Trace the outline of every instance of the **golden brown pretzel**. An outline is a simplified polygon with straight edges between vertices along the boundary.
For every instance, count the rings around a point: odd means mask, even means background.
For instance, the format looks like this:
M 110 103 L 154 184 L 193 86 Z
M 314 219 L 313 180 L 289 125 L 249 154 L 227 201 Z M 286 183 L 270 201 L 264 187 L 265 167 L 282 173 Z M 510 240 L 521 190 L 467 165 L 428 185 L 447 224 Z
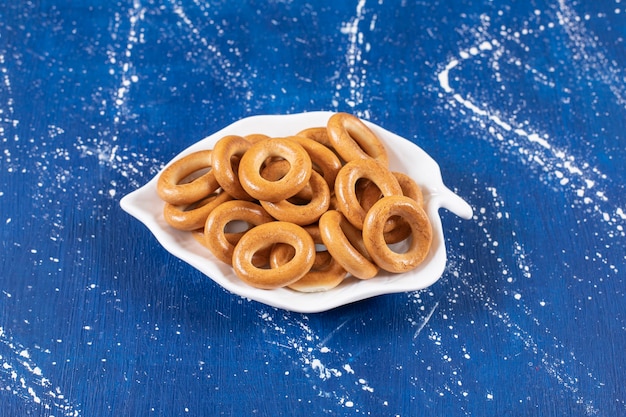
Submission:
M 261 140 L 252 145 L 241 158 L 239 166 L 239 178 L 242 186 L 249 195 L 256 199 L 274 202 L 287 199 L 298 193 L 309 181 L 312 169 L 311 159 L 302 146 L 291 140 L 280 138 Z M 262 177 L 260 173 L 267 159 L 277 157 L 288 160 L 290 164 L 290 169 L 283 177 L 275 181 L 270 181 Z
M 254 227 L 244 234 L 235 247 L 232 258 L 232 264 L 236 275 L 245 282 L 257 288 L 266 289 L 273 289 L 290 285 L 304 276 L 311 268 L 315 259 L 315 245 L 310 235 L 300 226 L 287 222 L 275 221 Z M 270 269 L 262 268 L 254 265 L 253 258 L 256 253 L 275 244 L 288 244 L 295 249 L 293 257 L 286 263 Z
M 383 144 L 373 131 L 368 127 L 357 117 L 346 113 L 336 113 L 330 117 L 327 123 L 327 130 L 329 139 L 333 147 L 346 163 L 356 159 L 366 159 L 373 158 L 386 167 L 388 166 L 388 156 L 385 148 Z
M 432 228 L 428 217 L 420 205 L 414 200 L 405 196 L 392 196 L 383 198 L 374 204 L 368 212 L 364 223 L 363 234 L 363 240 L 369 254 L 379 267 L 387 271 L 397 273 L 404 272 L 414 269 L 425 259 L 429 252 L 432 240 Z M 386 221 L 393 216 L 399 216 L 408 223 L 412 231 L 410 244 L 406 252 L 396 252 L 389 247 L 384 236 L 384 228 Z
M 228 264 L 232 264 L 232 257 L 234 246 L 225 230 L 227 225 L 232 222 L 245 222 L 251 227 L 274 221 L 274 219 L 259 205 L 250 201 L 232 200 L 224 203 L 215 208 L 206 219 L 204 227 L 205 246 L 210 249 L 214 256 L 223 262 Z
M 203 227 L 208 216 L 214 209 L 223 203 L 233 199 L 230 195 L 224 192 L 219 192 L 211 195 L 198 202 L 188 205 L 174 205 L 169 203 L 165 203 L 163 211 L 164 218 L 168 224 L 178 230 L 189 231 L 195 230 Z
M 291 222 L 301 226 L 308 225 L 317 221 L 323 213 L 327 211 L 330 203 L 330 191 L 326 182 L 321 175 L 313 170 L 309 182 L 312 196 L 311 200 L 303 204 L 294 204 L 288 200 L 284 200 L 277 202 L 270 202 L 262 200 L 259 202 L 265 210 L 273 217 L 278 220 Z
M 252 199 L 248 193 L 242 188 L 238 175 L 238 169 L 233 167 L 238 167 L 240 158 L 252 145 L 250 142 L 242 137 L 234 135 L 223 136 L 214 146 L 212 156 L 213 170 L 215 178 L 222 188 L 236 199 L 247 200 Z
M 370 279 L 377 275 L 379 269 L 377 265 L 372 262 L 363 243 L 360 231 L 350 224 L 341 212 L 334 210 L 330 210 L 323 214 L 319 221 L 319 227 L 321 238 L 328 251 L 337 262 L 352 275 L 360 279 Z
M 166 167 L 159 176 L 157 183 L 157 192 L 160 198 L 166 202 L 177 205 L 182 205 L 194 203 L 206 197 L 215 192 L 219 185 L 214 176 L 211 169 L 212 163 L 212 150 L 203 150 L 194 152 L 179 159 Z M 199 172 L 203 174 L 189 182 L 182 182 L 193 174 Z M 205 169 L 207 172 L 202 173 Z
M 366 212 L 361 205 L 356 194 L 357 181 L 364 179 L 372 181 L 378 188 L 384 196 L 398 195 L 402 195 L 402 190 L 396 179 L 391 172 L 371 158 L 369 159 L 357 159 L 347 163 L 339 172 L 336 178 L 335 185 L 335 194 L 337 198 L 337 204 L 339 208 L 352 225 L 361 230 Z

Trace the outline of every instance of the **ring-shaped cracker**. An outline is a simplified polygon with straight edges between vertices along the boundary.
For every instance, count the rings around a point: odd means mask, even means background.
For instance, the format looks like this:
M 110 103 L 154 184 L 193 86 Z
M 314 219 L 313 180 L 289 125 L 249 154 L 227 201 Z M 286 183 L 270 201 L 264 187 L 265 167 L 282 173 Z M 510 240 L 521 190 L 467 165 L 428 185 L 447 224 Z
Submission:
M 301 279 L 287 286 L 291 289 L 300 292 L 319 292 L 331 290 L 341 283 L 345 279 L 347 272 L 332 256 L 327 250 L 318 250 L 316 246 L 315 262 L 309 271 Z M 270 267 L 276 267 L 284 264 L 290 260 L 293 256 L 294 250 L 291 246 L 284 244 L 275 244 L 272 249 L 269 258 Z M 323 245 L 319 231 L 319 226 L 316 224 L 304 227 L 304 228 L 311 236 L 316 245 Z
M 419 205 L 423 207 L 424 203 L 424 198 L 423 193 L 419 185 L 415 181 L 415 180 L 406 174 L 401 172 L 396 172 L 392 172 L 392 173 L 398 181 L 399 184 L 402 190 L 403 195 L 408 197 L 416 201 Z
M 223 203 L 233 199 L 231 196 L 223 191 L 219 193 L 215 193 L 197 202 L 187 205 L 174 205 L 169 203 L 165 203 L 163 211 L 164 218 L 168 224 L 176 229 L 186 231 L 192 231 L 203 227 L 208 216 L 212 211 Z
M 334 188 L 334 184 L 337 173 L 342 168 L 342 163 L 335 153 L 325 146 L 312 139 L 301 136 L 291 136 L 286 138 L 294 141 L 302 146 L 309 155 L 313 165 L 313 169 L 317 170 L 321 174 L 331 190 Z
M 159 176 L 157 183 L 157 193 L 161 199 L 171 204 L 180 205 L 190 204 L 199 201 L 215 192 L 219 185 L 212 171 L 212 150 L 202 150 L 194 152 L 175 161 L 164 169 Z M 209 170 L 208 171 L 189 182 L 182 182 L 195 173 L 205 170 Z
M 431 224 L 424 210 L 415 200 L 405 196 L 392 196 L 383 198 L 374 204 L 366 216 L 363 231 L 363 240 L 369 254 L 379 267 L 389 272 L 398 273 L 409 271 L 417 267 L 428 255 L 432 241 L 433 233 Z M 396 252 L 389 247 L 384 236 L 384 227 L 388 219 L 394 216 L 399 216 L 408 223 L 412 231 L 409 246 L 405 252 Z
M 332 149 L 333 147 L 328 136 L 327 127 L 311 127 L 313 128 L 308 128 L 301 131 L 296 134 L 296 136 L 300 136 L 308 138 L 313 140 L 323 145 L 328 148 Z
M 266 249 L 268 250 L 258 252 L 253 259 L 253 263 L 261 267 L 268 264 L 271 248 Z M 204 233 L 204 229 L 197 229 L 192 231 L 192 235 L 196 241 L 206 248 L 210 250 L 206 243 L 206 238 Z M 240 239 L 246 232 L 225 232 L 224 234 L 226 238 L 234 247 Z
M 362 229 L 366 213 L 366 210 L 362 207 L 356 194 L 357 181 L 361 179 L 365 179 L 369 180 L 375 184 L 384 196 L 402 195 L 402 190 L 396 179 L 392 173 L 373 159 L 358 159 L 347 163 L 339 172 L 336 178 L 334 191 L 337 198 L 337 204 L 339 208 L 352 225 L 359 229 Z
M 258 133 L 255 133 L 244 136 L 244 140 L 245 139 L 252 144 L 269 138 L 269 136 L 264 134 Z
M 239 241 L 235 247 L 232 258 L 232 265 L 236 275 L 246 283 L 257 288 L 266 289 L 273 289 L 282 287 L 292 284 L 304 276 L 311 268 L 315 259 L 315 245 L 310 235 L 301 227 L 289 222 L 277 221 L 263 224 L 249 230 Z M 286 244 L 295 248 L 293 257 L 285 264 L 270 269 L 260 268 L 254 265 L 253 258 L 256 253 L 275 244 Z
M 230 237 L 225 230 L 227 225 L 232 222 L 245 222 L 253 228 L 265 223 L 275 221 L 260 205 L 249 201 L 233 200 L 224 203 L 215 208 L 206 219 L 204 227 L 204 244 L 213 254 L 217 258 L 223 262 L 230 265 L 232 264 L 232 257 L 235 245 L 232 241 L 232 234 Z
M 374 132 L 355 116 L 347 113 L 336 113 L 330 117 L 327 123 L 327 130 L 329 139 L 337 153 L 347 162 L 357 159 L 364 159 L 373 158 L 386 167 L 388 166 L 388 156 L 384 145 Z
M 407 223 L 397 216 L 392 216 L 387 222 L 385 226 L 385 241 L 390 244 L 397 243 L 407 238 L 410 234 L 411 230 Z M 420 187 L 412 178 L 405 174 L 400 172 L 391 172 L 397 180 L 402 190 L 402 194 L 416 201 L 423 208 L 424 200 L 423 194 Z M 359 200 L 362 207 L 367 211 L 383 196 L 377 186 L 373 182 L 368 182 L 366 186 L 362 189 Z
M 290 169 L 290 165 L 288 161 L 283 159 L 274 159 L 268 162 L 267 160 L 261 172 L 262 177 L 270 181 L 276 181 L 283 177 Z M 289 200 L 305 201 L 310 201 L 313 197 L 309 179 L 309 183 L 304 187 L 295 195 L 289 198 Z
M 239 166 L 239 178 L 242 186 L 247 193 L 255 199 L 275 202 L 289 198 L 298 193 L 308 182 L 311 176 L 312 166 L 311 159 L 302 146 L 291 140 L 280 138 L 261 140 L 252 145 L 241 158 Z M 261 171 L 265 162 L 269 159 L 277 157 L 285 159 L 290 163 L 290 170 L 281 178 L 275 181 L 271 181 L 261 176 Z
M 328 185 L 322 176 L 313 170 L 309 181 L 312 197 L 306 204 L 295 204 L 287 200 L 282 200 L 278 202 L 270 202 L 262 200 L 260 202 L 261 206 L 272 216 L 278 220 L 291 222 L 301 226 L 308 225 L 317 221 L 323 213 L 327 211 L 330 204 L 330 191 Z
M 319 229 L 322 240 L 328 251 L 337 262 L 347 271 L 354 276 L 360 279 L 369 279 L 375 277 L 379 270 L 378 266 L 374 264 L 369 256 L 362 240 L 361 231 L 352 226 L 341 212 L 334 210 L 330 210 L 323 214 L 319 221 Z
M 249 194 L 245 191 L 241 185 L 236 168 L 238 161 L 243 155 L 253 144 L 242 137 L 234 135 L 227 135 L 218 140 L 214 146 L 212 156 L 213 170 L 215 178 L 222 188 L 236 199 L 247 200 L 252 200 Z

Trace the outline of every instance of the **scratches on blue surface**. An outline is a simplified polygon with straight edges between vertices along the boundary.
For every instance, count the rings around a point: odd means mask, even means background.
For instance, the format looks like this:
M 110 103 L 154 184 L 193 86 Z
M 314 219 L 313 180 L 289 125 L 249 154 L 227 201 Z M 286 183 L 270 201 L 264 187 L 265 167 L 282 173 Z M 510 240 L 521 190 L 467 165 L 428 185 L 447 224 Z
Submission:
M 349 318 L 340 323 L 338 326 L 331 331 L 319 342 L 319 346 L 322 347 L 326 346 L 330 340 L 334 337 L 336 333 L 340 331 L 348 322 L 352 320 L 353 319 Z
M 422 321 L 419 324 L 413 336 L 413 339 L 416 339 L 420 334 L 424 328 L 428 323 L 432 317 L 435 311 L 439 305 L 439 302 L 436 302 L 432 308 Z

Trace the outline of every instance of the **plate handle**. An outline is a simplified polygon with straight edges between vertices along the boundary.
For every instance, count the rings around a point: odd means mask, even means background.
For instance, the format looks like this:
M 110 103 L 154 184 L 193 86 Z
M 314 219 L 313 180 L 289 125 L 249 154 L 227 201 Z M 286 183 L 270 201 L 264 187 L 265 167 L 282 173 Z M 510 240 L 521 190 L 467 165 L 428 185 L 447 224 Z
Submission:
M 437 196 L 438 202 L 439 207 L 442 207 L 462 218 L 468 220 L 473 217 L 473 210 L 469 203 L 468 203 L 463 199 L 445 186 Z

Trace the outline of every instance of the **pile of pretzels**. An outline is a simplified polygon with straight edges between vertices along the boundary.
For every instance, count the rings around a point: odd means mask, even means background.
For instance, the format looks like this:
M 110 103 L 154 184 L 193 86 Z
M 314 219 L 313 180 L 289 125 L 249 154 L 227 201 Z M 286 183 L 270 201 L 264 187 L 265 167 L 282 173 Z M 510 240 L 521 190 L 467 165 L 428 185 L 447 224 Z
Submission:
M 434 232 L 424 208 L 422 190 L 407 174 L 390 171 L 387 151 L 378 136 L 357 117 L 346 113 L 334 113 L 325 126 L 307 128 L 289 137 L 272 137 L 262 134 L 224 136 L 217 141 L 212 149 L 196 151 L 181 158 L 166 167 L 158 177 L 157 193 L 164 202 L 164 219 L 173 228 L 189 232 L 219 260 L 232 266 L 237 277 L 251 286 L 267 290 L 285 287 L 302 292 L 326 291 L 336 287 L 349 276 L 364 280 L 375 278 L 381 269 L 394 273 L 406 272 L 419 266 L 428 255 Z

